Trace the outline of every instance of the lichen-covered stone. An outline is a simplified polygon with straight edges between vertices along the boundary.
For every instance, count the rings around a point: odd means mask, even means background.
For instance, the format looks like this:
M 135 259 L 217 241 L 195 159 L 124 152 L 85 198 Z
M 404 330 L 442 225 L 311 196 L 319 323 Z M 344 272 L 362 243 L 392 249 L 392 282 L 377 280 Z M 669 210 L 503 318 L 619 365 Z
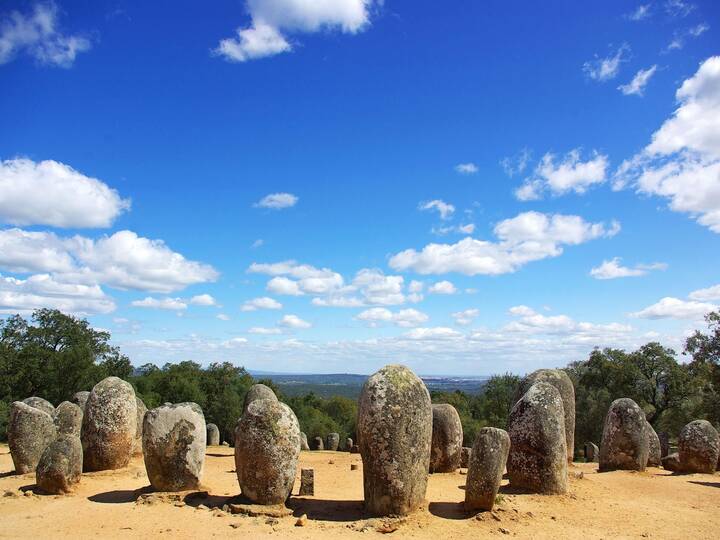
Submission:
M 220 434 L 219 429 L 217 425 L 213 423 L 207 423 L 206 428 L 207 435 L 206 442 L 208 446 L 216 446 L 220 444 Z
M 694 420 L 682 428 L 678 440 L 678 449 L 680 465 L 683 472 L 712 474 L 717 466 L 720 450 L 720 437 L 716 429 L 707 420 Z
M 463 468 L 468 468 L 471 452 L 471 447 L 462 447 L 461 454 L 460 467 Z
M 590 463 L 599 461 L 599 450 L 598 446 L 594 443 L 590 442 L 586 442 L 584 446 L 584 455 L 586 462 L 590 462 Z
M 322 438 L 323 437 L 317 436 L 313 438 L 313 442 L 312 449 L 321 451 L 324 450 L 324 442 Z
M 52 416 L 43 410 L 21 402 L 17 401 L 12 403 L 10 410 L 10 416 L 7 429 L 8 443 L 15 469 L 18 474 L 23 474 L 35 471 L 42 454 L 49 444 L 55 439 L 57 432 Z
M 271 388 L 261 383 L 257 383 L 250 387 L 246 394 L 244 402 L 243 412 L 245 412 L 252 401 L 259 399 L 267 399 L 278 403 L 277 397 Z
M 357 430 L 360 452 L 363 461 L 364 497 L 367 512 L 376 515 L 405 515 L 417 509 L 424 501 L 427 485 L 432 435 L 432 411 L 429 393 L 422 380 L 406 367 L 398 365 L 389 365 L 370 376 L 363 386 L 359 399 Z
M 95 471 L 117 469 L 127 466 L 132 456 L 137 429 L 137 402 L 133 387 L 128 383 L 116 377 L 108 377 L 97 383 L 91 392 L 86 405 L 81 436 L 84 454 L 83 465 L 85 471 Z
M 507 465 L 510 483 L 514 487 L 539 493 L 558 494 L 566 493 L 568 487 L 567 468 L 567 458 L 564 414 L 562 397 L 556 387 L 547 382 L 536 382 L 514 406 L 509 416 L 509 434 L 511 445 Z
M 186 402 L 156 408 L 147 412 L 144 417 L 142 445 L 145 467 L 151 484 L 157 491 L 180 491 L 198 488 L 202 477 L 205 457 L 206 441 L 206 425 L 202 410 L 196 403 Z
M 303 432 L 300 433 L 301 447 L 301 451 L 306 451 L 310 450 L 310 448 L 308 442 L 307 435 Z
M 433 418 L 430 469 L 430 473 L 441 473 L 452 472 L 460 467 L 463 437 L 462 423 L 456 409 L 451 404 L 432 404 L 432 411 Z
M 59 435 L 44 451 L 36 469 L 36 483 L 41 490 L 50 494 L 62 494 L 70 492 L 81 479 L 83 464 L 83 450 L 79 436 L 69 433 Z
M 327 435 L 326 440 L 325 449 L 331 451 L 338 451 L 340 438 L 338 433 L 331 433 Z
M 526 376 L 520 383 L 516 397 L 516 401 L 521 398 L 533 384 L 540 381 L 548 383 L 554 386 L 559 392 L 563 402 L 565 432 L 567 453 L 567 458 L 568 462 L 572 463 L 574 455 L 574 440 L 576 415 L 575 406 L 575 391 L 572 381 L 565 371 L 558 369 L 540 369 Z
M 236 471 L 243 495 L 258 504 L 269 505 L 284 503 L 291 491 L 294 482 L 300 450 L 300 430 L 296 416 L 290 408 L 283 403 L 266 399 L 252 400 L 236 427 L 235 456 Z
M 647 464 L 649 452 L 648 439 L 646 432 L 646 426 L 647 422 L 643 411 L 631 398 L 621 398 L 616 400 L 611 404 L 605 419 L 599 457 L 599 471 L 624 470 L 632 470 L 643 471 Z
M 79 406 L 84 413 L 86 404 L 89 397 L 90 393 L 89 391 L 80 391 L 75 393 L 72 399 L 72 402 Z
M 491 511 L 494 505 L 496 496 L 500 485 L 507 460 L 510 447 L 510 439 L 508 433 L 499 428 L 486 427 L 479 431 L 470 454 L 465 493 L 465 507 L 469 510 L 480 510 Z
M 352 438 L 346 438 L 344 448 L 345 451 L 350 452 L 354 444 L 354 442 Z
M 55 407 L 48 401 L 43 398 L 35 396 L 26 398 L 22 402 L 33 407 L 41 410 L 52 416 L 55 411 Z
M 661 458 L 663 458 L 670 454 L 670 438 L 667 432 L 664 431 L 657 434 L 660 442 L 661 452 Z
M 648 457 L 647 466 L 654 467 L 659 467 L 661 464 L 661 444 L 658 436 L 651 424 L 646 421 L 646 434 L 648 441 Z
M 81 433 L 83 414 L 82 409 L 77 405 L 68 401 L 62 401 L 55 410 L 54 417 L 54 421 L 59 434 L 64 434 L 73 435 L 79 438 Z
M 675 452 L 676 453 L 671 453 L 661 459 L 662 466 L 667 470 L 675 472 L 679 472 L 681 469 L 679 453 Z
M 144 418 L 147 408 L 143 401 L 138 397 L 136 396 L 137 413 L 136 416 L 136 431 L 133 452 L 134 455 L 142 455 L 143 451 L 143 447 L 142 438 L 144 426 Z

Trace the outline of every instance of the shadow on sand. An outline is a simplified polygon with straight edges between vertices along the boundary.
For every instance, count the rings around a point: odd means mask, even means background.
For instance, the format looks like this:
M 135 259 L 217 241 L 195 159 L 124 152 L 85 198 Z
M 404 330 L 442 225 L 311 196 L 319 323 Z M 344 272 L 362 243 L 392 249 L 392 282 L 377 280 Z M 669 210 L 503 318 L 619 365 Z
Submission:
M 720 488 L 720 482 L 716 482 L 696 481 L 691 481 L 688 483 L 709 487 Z
M 470 512 L 465 509 L 463 502 L 431 502 L 428 507 L 430 513 L 438 517 L 446 519 L 459 520 L 465 520 L 477 514 L 477 511 L 472 511 Z
M 98 493 L 88 497 L 88 501 L 106 504 L 118 504 L 135 502 L 142 494 L 151 493 L 153 490 L 151 486 L 147 486 L 134 490 L 117 490 Z
M 306 513 L 309 519 L 316 519 L 328 521 L 355 521 L 370 518 L 371 516 L 365 512 L 363 501 L 331 500 L 323 500 L 298 497 L 292 497 L 288 500 L 287 505 L 293 512 L 296 517 Z

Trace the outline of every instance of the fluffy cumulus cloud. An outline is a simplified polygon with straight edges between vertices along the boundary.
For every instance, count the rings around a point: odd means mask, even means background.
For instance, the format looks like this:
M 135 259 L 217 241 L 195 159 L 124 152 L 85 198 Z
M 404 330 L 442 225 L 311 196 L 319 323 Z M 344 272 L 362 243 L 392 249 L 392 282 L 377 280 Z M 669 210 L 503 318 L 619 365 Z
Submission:
M 515 191 L 515 196 L 522 201 L 536 200 L 542 197 L 543 192 L 549 191 L 553 195 L 557 196 L 572 192 L 579 194 L 585 193 L 591 186 L 602 183 L 606 180 L 606 173 L 608 165 L 608 157 L 593 151 L 591 159 L 583 161 L 579 150 L 575 149 L 568 153 L 562 160 L 556 161 L 556 156 L 550 153 L 545 154 L 536 168 L 533 175 L 525 180 L 522 186 Z
M 718 306 L 714 304 L 692 300 L 685 300 L 672 297 L 664 297 L 656 303 L 649 306 L 639 311 L 630 314 L 631 317 L 649 319 L 680 319 L 701 320 L 707 313 L 718 310 Z
M 679 106 L 672 116 L 653 134 L 651 142 L 639 153 L 624 162 L 615 173 L 614 188 L 619 189 L 630 186 L 640 193 L 668 198 L 670 210 L 689 214 L 713 232 L 720 233 L 720 128 L 720 56 L 714 56 L 704 61 L 694 75 L 683 82 L 676 95 Z
M 527 306 L 521 305 L 510 308 L 509 313 L 516 318 L 504 327 L 502 331 L 512 333 L 558 335 L 572 335 L 574 338 L 599 342 L 604 339 L 611 340 L 619 334 L 627 334 L 633 330 L 631 326 L 618 323 L 598 324 L 587 322 L 578 322 L 566 315 L 544 315 Z
M 256 203 L 255 202 L 254 207 L 272 209 L 276 210 L 288 208 L 295 206 L 298 202 L 299 198 L 293 194 L 287 193 L 274 193 L 266 196 Z
M 427 202 L 421 203 L 418 207 L 419 210 L 428 211 L 437 211 L 440 216 L 442 220 L 449 219 L 453 215 L 455 211 L 455 207 L 451 204 L 445 202 L 441 200 L 433 200 Z
M 419 326 L 430 320 L 426 314 L 411 308 L 401 310 L 394 312 L 386 308 L 376 307 L 363 311 L 355 317 L 357 320 L 362 321 L 372 327 L 376 327 L 385 324 L 394 324 L 400 327 L 406 327 L 406 328 Z
M 440 236 L 444 236 L 450 234 L 457 233 L 455 234 L 471 235 L 475 230 L 475 224 L 470 223 L 463 225 L 451 226 L 433 227 L 431 230 L 432 233 Z
M 287 35 L 325 31 L 339 31 L 345 33 L 354 34 L 362 31 L 369 25 L 370 13 L 375 0 L 246 0 L 247 10 L 251 19 L 249 26 L 238 28 L 234 37 L 221 40 L 214 52 L 229 61 L 240 62 L 271 56 L 291 51 L 294 47 Z
M 455 166 L 455 171 L 460 174 L 467 175 L 476 174 L 479 170 L 478 166 L 475 163 L 470 162 L 466 163 L 461 163 Z
M 428 289 L 428 293 L 432 294 L 451 295 L 457 293 L 458 291 L 454 284 L 452 282 L 445 280 L 434 283 Z
M 591 269 L 590 274 L 594 278 L 602 280 L 606 280 L 627 277 L 637 277 L 646 275 L 650 270 L 665 270 L 668 266 L 664 263 L 640 264 L 633 267 L 622 266 L 619 256 L 609 260 L 605 260 L 598 266 Z
M 132 301 L 131 304 L 134 307 L 157 309 L 176 311 L 184 311 L 188 308 L 186 301 L 180 298 L 169 298 L 171 297 L 161 298 L 147 297 L 141 300 Z
M 218 304 L 215 298 L 208 294 L 202 294 L 193 296 L 190 300 L 190 304 L 201 306 L 217 306 Z
M 52 2 L 37 3 L 29 13 L 13 11 L 6 15 L 0 17 L 0 65 L 10 62 L 21 54 L 25 54 L 35 59 L 38 63 L 47 65 L 67 68 L 71 67 L 79 53 L 87 51 L 92 47 L 88 39 L 79 35 L 67 35 L 62 32 L 59 27 L 57 6 Z
M 709 287 L 697 290 L 690 293 L 689 298 L 693 300 L 702 301 L 709 301 L 720 300 L 720 284 Z
M 480 240 L 468 237 L 454 244 L 428 244 L 421 250 L 409 249 L 396 254 L 389 261 L 390 267 L 398 271 L 414 271 L 420 274 L 441 274 L 456 272 L 468 275 L 497 275 L 513 272 L 530 262 L 561 255 L 565 245 L 578 245 L 594 239 L 613 236 L 619 231 L 619 225 L 615 222 L 608 226 L 602 223 L 588 223 L 579 216 L 556 214 L 544 214 L 536 212 L 526 212 L 500 222 L 493 228 L 498 241 Z
M 471 308 L 473 309 L 468 309 L 458 312 L 452 313 L 452 316 L 455 321 L 455 324 L 461 326 L 466 326 L 472 324 L 474 320 L 478 317 L 479 313 L 479 309 Z
M 594 59 L 583 64 L 583 72 L 591 79 L 603 82 L 615 78 L 619 72 L 621 63 L 627 61 L 627 57 L 630 51 L 629 44 L 623 43 L 612 55 L 605 57 L 599 57 L 596 55 Z
M 657 65 L 654 65 L 646 69 L 640 69 L 629 83 L 617 87 L 624 95 L 632 95 L 643 96 L 645 88 L 657 69 Z
M 268 297 L 260 297 L 250 300 L 246 301 L 241 308 L 241 311 L 246 312 L 256 311 L 261 309 L 272 310 L 279 310 L 283 307 L 281 303 L 272 298 Z
M 117 192 L 98 179 L 87 176 L 62 163 L 50 160 L 35 162 L 29 159 L 17 158 L 0 162 L 0 221 L 15 225 L 48 225 L 56 227 L 71 227 L 80 228 L 109 227 L 119 215 L 130 207 L 130 201 L 119 196 Z
M 283 327 L 294 329 L 304 329 L 311 328 L 312 324 L 302 319 L 296 315 L 289 314 L 282 317 L 278 324 Z

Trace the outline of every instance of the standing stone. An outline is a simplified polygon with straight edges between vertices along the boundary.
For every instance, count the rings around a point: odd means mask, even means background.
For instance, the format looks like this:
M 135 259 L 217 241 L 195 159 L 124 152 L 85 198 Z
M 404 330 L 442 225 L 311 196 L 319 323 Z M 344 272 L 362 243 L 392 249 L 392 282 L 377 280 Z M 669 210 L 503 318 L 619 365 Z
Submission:
M 301 483 L 299 493 L 299 495 L 308 496 L 314 496 L 314 469 L 301 469 Z
M 50 414 L 40 409 L 22 402 L 17 401 L 12 403 L 10 410 L 10 416 L 7 431 L 9 449 L 17 474 L 23 474 L 35 471 L 44 450 L 55 438 L 57 434 L 57 430 Z
M 26 398 L 22 402 L 30 406 L 41 410 L 52 416 L 53 416 L 55 411 L 55 407 L 48 401 L 40 397 L 33 396 Z
M 331 433 L 327 435 L 325 449 L 331 451 L 337 451 L 339 447 L 339 440 L 340 438 L 338 433 Z
M 354 444 L 354 442 L 352 438 L 346 438 L 345 445 L 344 447 L 345 451 L 350 452 Z
M 433 404 L 432 409 L 432 440 L 430 464 L 430 473 L 438 473 L 453 472 L 460 467 L 463 437 L 462 425 L 457 410 L 450 404 Z
M 90 393 L 89 391 L 80 391 L 75 393 L 72 399 L 72 402 L 79 406 L 84 413 L 86 404 L 89 397 Z
M 197 489 L 202 478 L 206 445 L 206 430 L 205 419 L 201 408 L 196 403 L 187 402 L 166 406 L 162 406 L 148 411 L 144 416 L 142 447 L 147 474 L 153 488 L 159 491 L 179 491 Z
M 599 461 L 599 449 L 597 445 L 591 442 L 586 442 L 584 446 L 584 455 L 586 462 L 590 463 Z
M 471 451 L 471 447 L 462 447 L 461 454 L 461 458 L 460 467 L 463 468 L 468 468 L 470 459 Z
M 569 463 L 572 463 L 574 456 L 574 448 L 575 418 L 576 414 L 575 407 L 575 391 L 572 381 L 565 371 L 558 369 L 540 369 L 526 376 L 521 382 L 516 397 L 516 401 L 521 398 L 534 383 L 542 381 L 553 385 L 559 392 L 563 402 L 565 435 L 566 439 L 567 459 Z
M 670 440 L 668 432 L 663 431 L 658 434 L 659 439 L 661 448 L 661 458 L 663 458 L 670 454 Z
M 295 478 L 300 448 L 300 431 L 297 419 L 292 410 L 285 404 L 266 399 L 252 400 L 236 427 L 235 456 L 236 471 L 243 495 L 257 504 L 270 505 L 284 503 L 291 491 Z
M 616 400 L 611 404 L 605 419 L 599 457 L 599 471 L 626 470 L 632 470 L 641 471 L 645 470 L 649 455 L 648 438 L 646 434 L 646 421 L 644 411 L 630 398 L 621 398 Z
M 317 450 L 321 451 L 324 450 L 324 443 L 322 437 L 318 436 L 313 438 L 313 447 L 312 445 L 313 450 Z
M 54 422 L 59 434 L 70 434 L 80 438 L 83 416 L 83 410 L 77 405 L 68 401 L 62 401 L 55 410 L 54 417 Z
M 646 421 L 646 426 L 645 426 L 648 443 L 648 457 L 647 466 L 654 467 L 659 467 L 661 464 L 661 444 L 658 436 L 651 424 Z
M 514 405 L 509 418 L 509 435 L 511 444 L 507 466 L 511 486 L 539 493 L 556 494 L 564 494 L 568 489 L 567 458 L 563 402 L 559 392 L 551 383 L 539 382 L 531 386 L 527 393 Z
M 510 439 L 508 433 L 498 428 L 487 427 L 481 429 L 476 438 L 470 454 L 465 495 L 465 507 L 469 510 L 480 510 L 491 511 L 502 479 L 510 447 Z
M 207 435 L 206 440 L 208 446 L 216 446 L 220 444 L 220 434 L 219 429 L 216 424 L 212 423 L 208 423 L 206 426 Z
M 271 388 L 261 383 L 257 383 L 250 387 L 250 388 L 246 394 L 244 402 L 243 413 L 245 412 L 252 401 L 259 399 L 267 399 L 278 403 L 277 397 Z
M 301 451 L 306 451 L 310 450 L 306 433 L 302 432 L 300 433 L 301 445 Z
M 713 474 L 717 465 L 720 451 L 720 437 L 714 427 L 707 420 L 696 420 L 689 423 L 681 430 L 678 440 L 680 466 L 683 472 Z
M 352 454 L 359 454 L 360 452 L 360 448 L 358 444 L 355 444 L 351 447 L 350 452 Z
M 62 494 L 70 492 L 80 480 L 82 474 L 83 460 L 83 450 L 79 436 L 72 434 L 65 433 L 59 435 L 44 451 L 41 457 L 36 470 L 36 482 L 39 488 L 48 494 Z
M 136 396 L 137 413 L 136 416 L 137 421 L 136 432 L 133 450 L 133 455 L 142 455 L 143 451 L 142 446 L 142 438 L 144 426 L 144 418 L 147 408 L 144 403 L 140 398 Z
M 427 485 L 432 435 L 432 410 L 429 394 L 422 380 L 406 367 L 398 365 L 388 365 L 369 377 L 362 389 L 359 399 L 357 430 L 360 452 L 363 462 L 364 496 L 366 508 L 373 515 L 405 515 L 417 509 L 424 501 Z
M 679 472 L 681 470 L 679 454 L 676 452 L 667 455 L 661 459 L 662 466 L 667 470 L 675 472 Z
M 96 471 L 122 468 L 128 465 L 132 456 L 137 427 L 137 404 L 133 387 L 128 383 L 116 377 L 108 377 L 97 383 L 91 392 L 86 405 L 81 436 L 84 453 L 83 467 L 87 471 Z

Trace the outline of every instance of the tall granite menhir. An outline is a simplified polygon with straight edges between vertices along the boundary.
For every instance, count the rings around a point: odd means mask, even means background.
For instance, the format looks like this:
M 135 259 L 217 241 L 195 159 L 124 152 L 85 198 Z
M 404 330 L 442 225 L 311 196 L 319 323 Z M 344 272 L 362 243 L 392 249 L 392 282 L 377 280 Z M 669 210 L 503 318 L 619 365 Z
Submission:
M 599 471 L 626 470 L 644 471 L 648 462 L 649 448 L 646 427 L 647 422 L 644 412 L 631 398 L 621 398 L 616 400 L 611 404 L 605 419 L 599 457 Z
M 364 496 L 367 511 L 374 515 L 405 515 L 419 508 L 426 496 L 432 434 L 432 413 L 430 396 L 423 382 L 409 368 L 399 365 L 388 365 L 369 377 L 362 389 L 359 400 L 357 432 L 363 464 Z

